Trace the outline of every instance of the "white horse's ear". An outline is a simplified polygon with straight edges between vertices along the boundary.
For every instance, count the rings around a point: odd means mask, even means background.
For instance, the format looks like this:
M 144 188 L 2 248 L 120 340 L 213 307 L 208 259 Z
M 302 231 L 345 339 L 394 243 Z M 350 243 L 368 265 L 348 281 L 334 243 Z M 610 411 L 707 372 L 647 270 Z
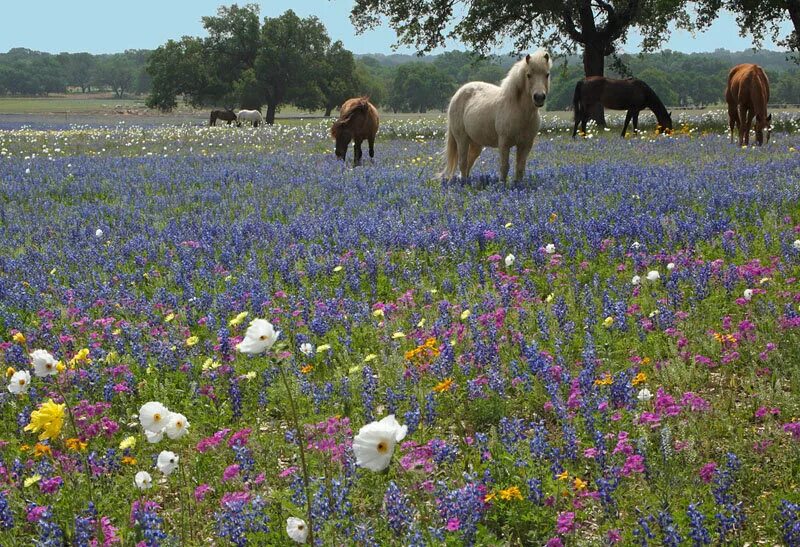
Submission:
M 528 63 L 530 62 L 530 54 L 527 54 L 525 59 L 527 64 Z

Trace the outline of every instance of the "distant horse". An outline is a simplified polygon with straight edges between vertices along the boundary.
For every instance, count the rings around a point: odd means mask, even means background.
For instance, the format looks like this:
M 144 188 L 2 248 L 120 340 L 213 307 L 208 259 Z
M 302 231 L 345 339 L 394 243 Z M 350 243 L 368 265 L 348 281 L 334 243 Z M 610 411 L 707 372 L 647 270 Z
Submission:
M 552 61 L 548 53 L 541 49 L 514 64 L 499 86 L 483 82 L 470 82 L 462 86 L 453 96 L 449 105 L 445 157 L 446 162 L 442 176 L 449 179 L 455 175 L 457 165 L 463 178 L 467 178 L 483 147 L 499 148 L 500 158 L 500 177 L 505 182 L 508 176 L 510 148 L 516 146 L 515 180 L 520 181 L 523 177 L 528 156 L 540 126 L 539 108 L 544 105 L 550 82 L 549 77 Z
M 754 117 L 756 121 L 755 125 L 756 141 L 758 145 L 762 145 L 764 141 L 764 129 L 766 129 L 766 141 L 769 142 L 771 131 L 770 127 L 772 118 L 771 114 L 767 116 L 767 105 L 769 98 L 769 81 L 762 68 L 754 64 L 741 64 L 732 68 L 729 73 L 725 96 L 728 107 L 730 130 L 732 143 L 734 138 L 734 129 L 738 124 L 739 132 L 739 146 L 748 145 L 750 128 Z
M 335 121 L 331 129 L 331 135 L 335 140 L 335 154 L 338 159 L 344 160 L 351 139 L 354 143 L 354 166 L 360 165 L 363 153 L 361 147 L 363 140 L 368 140 L 370 158 L 374 158 L 374 144 L 379 125 L 379 117 L 377 109 L 369 101 L 368 97 L 350 98 L 341 106 L 339 118 Z
M 615 110 L 627 110 L 626 117 L 621 137 L 625 136 L 629 124 L 632 120 L 634 132 L 638 130 L 638 117 L 641 110 L 648 108 L 653 111 L 657 119 L 659 132 L 673 130 L 671 115 L 655 92 L 644 82 L 635 78 L 630 78 L 619 80 L 593 75 L 577 82 L 573 98 L 574 120 L 573 139 L 576 135 L 579 123 L 584 134 L 589 117 L 599 120 L 603 107 Z
M 231 125 L 231 123 L 237 121 L 237 115 L 230 109 L 223 110 L 212 110 L 210 117 L 210 126 L 215 126 L 217 121 L 218 120 L 227 121 L 227 125 Z
M 257 127 L 263 122 L 262 113 L 258 110 L 240 110 L 237 115 L 237 120 L 240 125 L 243 121 L 252 122 L 253 127 Z

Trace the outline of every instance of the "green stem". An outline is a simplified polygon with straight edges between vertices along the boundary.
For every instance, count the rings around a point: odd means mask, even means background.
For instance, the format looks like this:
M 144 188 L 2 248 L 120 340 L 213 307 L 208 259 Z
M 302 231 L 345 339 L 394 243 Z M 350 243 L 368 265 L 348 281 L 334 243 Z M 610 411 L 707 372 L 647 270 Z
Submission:
M 292 390 L 285 370 L 282 363 L 278 366 L 282 380 L 286 389 L 295 430 L 299 447 L 299 452 L 305 492 L 308 533 L 307 543 L 314 545 L 313 534 L 312 509 L 312 498 L 309 484 L 308 471 L 305 455 L 305 437 L 300 427 L 297 408 L 292 394 Z

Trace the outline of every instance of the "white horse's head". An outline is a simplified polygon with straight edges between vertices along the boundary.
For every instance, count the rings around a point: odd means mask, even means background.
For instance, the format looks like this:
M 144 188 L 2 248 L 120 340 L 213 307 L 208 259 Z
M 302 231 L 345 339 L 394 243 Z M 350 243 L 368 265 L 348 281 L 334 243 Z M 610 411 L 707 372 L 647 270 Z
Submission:
M 539 108 L 543 106 L 550 88 L 550 72 L 552 65 L 552 59 L 548 52 L 543 49 L 539 49 L 535 53 L 527 55 L 525 58 L 517 63 L 517 70 L 511 72 L 516 72 L 518 90 L 530 97 L 535 106 Z

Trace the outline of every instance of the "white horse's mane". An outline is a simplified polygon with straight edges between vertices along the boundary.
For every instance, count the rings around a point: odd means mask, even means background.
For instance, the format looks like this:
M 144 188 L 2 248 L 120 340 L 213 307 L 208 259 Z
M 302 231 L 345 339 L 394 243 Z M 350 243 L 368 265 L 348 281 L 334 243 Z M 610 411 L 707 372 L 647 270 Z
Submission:
M 514 63 L 500 85 L 504 93 L 511 92 L 518 92 L 525 87 L 526 71 L 526 67 L 528 63 L 535 64 L 539 64 L 543 70 L 549 71 L 552 66 L 552 59 L 548 53 L 543 49 L 539 49 L 531 55 L 529 62 L 524 58 Z

